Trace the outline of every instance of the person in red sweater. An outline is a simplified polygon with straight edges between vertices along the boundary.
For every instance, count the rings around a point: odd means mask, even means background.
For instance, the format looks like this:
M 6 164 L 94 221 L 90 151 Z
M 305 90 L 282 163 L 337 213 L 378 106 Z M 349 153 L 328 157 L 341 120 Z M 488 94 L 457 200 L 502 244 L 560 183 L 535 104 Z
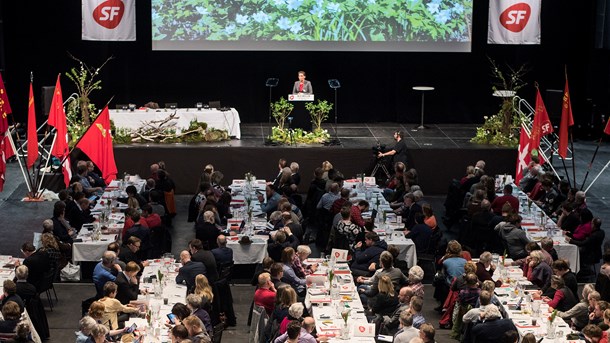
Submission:
M 518 213 L 519 207 L 519 200 L 512 195 L 513 191 L 513 187 L 510 185 L 505 185 L 503 189 L 503 195 L 495 198 L 492 203 L 491 206 L 493 212 L 498 215 L 501 215 L 503 205 L 507 202 L 510 204 L 514 211 Z
M 153 212 L 152 207 L 150 204 L 146 204 L 141 207 L 142 214 L 141 215 L 141 220 L 145 222 L 146 222 L 146 226 L 149 228 L 154 228 L 158 227 L 162 225 L 162 221 L 160 216 L 159 215 L 159 214 Z
M 265 272 L 260 274 L 258 278 L 258 287 L 256 291 L 255 290 L 254 301 L 255 305 L 264 307 L 269 317 L 273 312 L 275 305 L 276 290 L 272 281 L 270 274 Z

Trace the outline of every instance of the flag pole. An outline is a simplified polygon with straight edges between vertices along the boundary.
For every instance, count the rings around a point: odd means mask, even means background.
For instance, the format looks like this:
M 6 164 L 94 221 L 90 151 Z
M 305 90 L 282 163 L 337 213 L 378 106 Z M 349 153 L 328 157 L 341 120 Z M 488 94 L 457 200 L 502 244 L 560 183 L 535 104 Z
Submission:
M 12 138 L 12 135 L 9 128 L 6 132 L 7 134 L 8 132 L 8 139 L 12 149 L 16 152 L 18 162 L 19 162 L 20 169 L 26 182 L 26 184 L 28 188 L 28 191 L 31 195 L 32 189 L 32 188 L 29 181 L 30 181 L 28 176 L 26 176 L 26 172 L 25 172 L 21 161 L 18 156 L 19 155 L 18 151 L 15 146 L 15 144 Z
M 52 156 L 51 153 L 53 149 L 56 142 L 57 136 L 57 134 L 55 134 L 48 154 L 46 159 L 44 168 L 42 169 L 43 171 L 42 175 L 40 178 L 36 195 L 41 191 L 43 182 L 46 174 L 46 170 L 48 166 L 50 160 Z
M 602 142 L 603 136 L 599 138 L 599 140 L 595 151 L 589 164 L 588 163 L 588 168 L 584 177 L 584 179 L 580 188 L 580 190 L 583 190 L 585 184 L 588 176 L 592 168 L 592 165 L 595 159 L 599 149 Z
M 586 194 L 588 191 L 605 170 L 610 166 L 610 160 L 609 160 L 599 173 L 596 176 L 589 186 L 587 188 L 585 191 Z
M 574 153 L 575 153 L 573 141 L 573 131 L 569 125 L 568 127 L 570 138 L 571 147 L 572 155 L 572 171 L 574 184 L 574 188 L 577 188 L 577 183 L 575 171 L 575 164 L 576 166 Z M 564 65 L 564 75 L 566 80 L 568 80 L 567 65 Z M 568 100 L 571 104 L 571 95 L 569 100 L 568 98 Z M 571 108 L 570 106 L 570 110 L 571 112 Z

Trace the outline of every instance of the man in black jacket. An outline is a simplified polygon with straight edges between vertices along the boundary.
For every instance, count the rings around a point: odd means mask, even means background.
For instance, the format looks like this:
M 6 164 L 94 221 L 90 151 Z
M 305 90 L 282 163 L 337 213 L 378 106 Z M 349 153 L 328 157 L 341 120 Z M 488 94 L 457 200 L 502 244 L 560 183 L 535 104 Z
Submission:
M 118 273 L 115 282 L 117 285 L 117 290 L 116 299 L 120 301 L 122 305 L 126 305 L 133 300 L 137 300 L 138 296 L 140 293 L 138 280 L 137 275 L 140 271 L 140 268 L 137 263 L 132 261 L 126 264 L 125 271 Z
M 44 276 L 46 271 L 50 269 L 50 259 L 47 253 L 41 250 L 36 250 L 32 243 L 28 242 L 23 244 L 21 250 L 25 257 L 23 264 L 28 267 L 28 274 L 27 281 L 35 287 L 39 293 L 43 291 Z
M 189 251 L 183 250 L 180 254 L 180 259 L 183 266 L 177 270 L 178 274 L 176 277 L 176 283 L 181 284 L 186 282 L 187 288 L 187 293 L 189 294 L 193 292 L 195 288 L 195 279 L 197 275 L 201 274 L 206 275 L 206 269 L 204 264 L 200 262 L 196 262 L 191 260 L 191 255 Z
M 119 259 L 125 263 L 134 262 L 139 265 L 141 270 L 149 264 L 148 261 L 143 261 L 138 257 L 137 252 L 140 248 L 142 243 L 141 239 L 135 236 L 131 236 L 125 243 L 123 247 L 121 247 L 119 255 Z
M 191 260 L 197 262 L 203 263 L 207 271 L 206 276 L 211 285 L 217 280 L 219 276 L 215 257 L 211 251 L 204 250 L 201 240 L 197 239 L 194 239 L 189 242 L 189 249 L 191 253 Z

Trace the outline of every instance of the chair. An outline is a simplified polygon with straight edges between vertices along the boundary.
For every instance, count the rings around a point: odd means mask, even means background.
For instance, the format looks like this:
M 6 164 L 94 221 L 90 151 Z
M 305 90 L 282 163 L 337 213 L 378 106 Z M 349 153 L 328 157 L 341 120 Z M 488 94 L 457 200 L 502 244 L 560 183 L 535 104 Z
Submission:
M 232 273 L 234 266 L 234 261 L 223 263 L 222 263 L 218 265 L 219 282 L 221 280 L 226 280 L 227 283 L 231 283 L 233 286 L 232 279 Z
M 213 332 L 212 343 L 220 343 L 222 338 L 222 334 L 225 328 L 224 322 L 223 324 L 222 322 L 213 327 Z
M 418 253 L 417 260 L 417 264 L 423 269 L 424 273 L 424 280 L 425 280 L 431 283 L 434 275 L 436 272 L 436 253 L 438 245 L 442 237 L 441 229 L 437 226 L 433 231 L 428 243 L 428 247 L 424 253 Z
M 264 307 L 258 305 L 254 305 L 254 308 L 252 314 L 252 321 L 250 327 L 249 334 L 249 338 L 248 343 L 258 343 L 264 341 L 264 329 L 266 326 L 269 318 Z
M 58 301 L 57 295 L 54 287 L 53 283 L 59 273 L 59 269 L 56 270 L 52 268 L 45 272 L 43 278 L 41 292 L 39 293 L 45 292 L 47 296 L 47 300 L 48 300 L 51 311 L 53 311 L 53 303 L 51 293 L 51 289 L 55 296 L 55 300 Z

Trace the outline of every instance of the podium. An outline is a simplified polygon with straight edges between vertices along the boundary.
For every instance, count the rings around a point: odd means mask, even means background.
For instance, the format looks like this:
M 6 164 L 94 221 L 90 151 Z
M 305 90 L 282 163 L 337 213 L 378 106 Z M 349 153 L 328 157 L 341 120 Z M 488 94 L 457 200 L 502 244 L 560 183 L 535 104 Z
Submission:
M 298 93 L 296 94 L 289 94 L 287 97 L 288 101 L 294 105 L 294 108 L 290 116 L 293 117 L 292 123 L 290 124 L 290 128 L 293 129 L 300 128 L 304 130 L 309 132 L 312 130 L 311 117 L 304 105 L 308 102 L 314 102 L 314 94 Z

